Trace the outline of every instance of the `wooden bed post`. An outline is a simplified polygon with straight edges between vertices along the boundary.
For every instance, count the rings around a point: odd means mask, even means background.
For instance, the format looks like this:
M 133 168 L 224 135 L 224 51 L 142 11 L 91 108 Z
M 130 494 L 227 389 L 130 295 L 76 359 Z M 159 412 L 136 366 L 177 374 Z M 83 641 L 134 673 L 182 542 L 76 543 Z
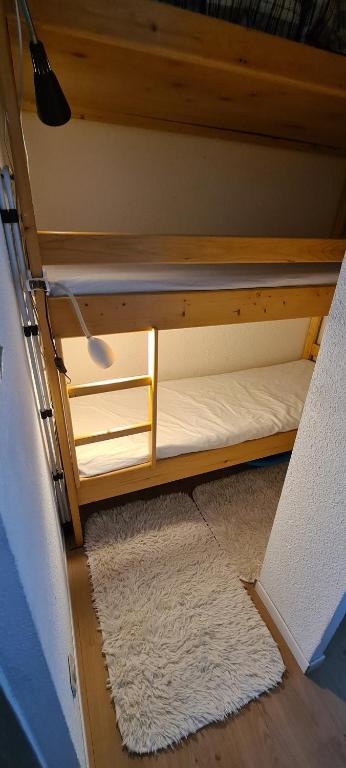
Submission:
M 303 359 L 311 359 L 317 356 L 316 351 L 318 354 L 318 349 L 316 349 L 320 330 L 323 319 L 322 317 L 312 317 L 309 324 L 307 334 L 305 340 L 302 356 Z
M 156 450 L 157 428 L 157 397 L 158 375 L 158 330 L 154 327 L 148 334 L 148 373 L 151 378 L 151 383 L 149 389 L 149 408 L 148 419 L 151 423 L 150 440 L 150 446 L 151 464 L 154 468 L 156 464 Z
M 74 436 L 72 419 L 68 393 L 67 380 L 63 374 L 59 374 L 61 393 L 65 422 L 69 445 L 69 448 L 74 476 L 76 488 L 80 485 L 80 481 Z M 63 357 L 62 340 L 56 337 L 55 342 L 56 348 L 60 357 Z
M 40 333 L 43 347 L 45 364 L 47 372 L 49 387 L 53 403 L 54 415 L 61 455 L 72 521 L 74 535 L 77 546 L 83 545 L 83 537 L 81 525 L 76 483 L 72 465 L 69 440 L 67 430 L 64 412 L 63 401 L 58 372 L 55 365 L 54 359 L 55 355 L 51 341 L 48 325 L 45 313 L 45 297 L 43 292 L 38 291 L 34 294 L 38 313 Z
M 312 317 L 309 324 L 302 354 L 302 358 L 308 359 L 312 359 L 317 357 L 319 349 L 318 339 L 323 321 L 323 317 Z M 339 238 L 346 237 L 346 179 L 345 179 L 331 233 L 331 238 Z M 346 249 L 346 238 L 345 240 L 345 251 Z
M 0 0 L 0 42 L 1 58 L 0 77 L 1 95 L 7 121 L 15 176 L 16 191 L 19 203 L 23 234 L 25 241 L 28 261 L 32 277 L 42 277 L 42 263 L 40 253 L 25 150 L 19 113 L 13 67 L 5 10 L 4 0 Z M 35 300 L 38 316 L 40 332 L 53 407 L 71 513 L 74 533 L 77 545 L 81 545 L 83 541 L 76 487 L 71 462 L 58 374 L 54 361 L 54 351 L 52 346 L 46 313 L 45 298 L 43 291 L 35 291 Z

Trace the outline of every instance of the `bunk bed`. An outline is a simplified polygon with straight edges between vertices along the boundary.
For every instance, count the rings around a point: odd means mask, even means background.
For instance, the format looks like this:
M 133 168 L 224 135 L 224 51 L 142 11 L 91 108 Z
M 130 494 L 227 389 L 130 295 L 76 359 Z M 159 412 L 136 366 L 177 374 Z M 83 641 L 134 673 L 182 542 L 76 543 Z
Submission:
M 2 71 L 2 91 L 7 111 L 17 191 L 29 265 L 34 280 L 35 299 L 76 542 L 83 542 L 79 505 L 292 449 L 311 370 L 319 350 L 318 339 L 322 317 L 328 314 L 346 244 L 341 238 L 344 202 L 337 216 L 333 239 L 253 238 L 135 235 L 118 235 L 111 233 L 37 232 L 30 190 L 4 10 L 2 5 L 0 44 L 5 56 Z M 152 2 L 83 3 L 37 2 L 31 3 L 36 22 L 61 75 L 74 114 L 92 119 L 198 132 L 225 138 L 243 137 L 339 153 L 345 152 L 345 60 L 341 57 L 268 36 Z M 311 319 L 299 367 L 296 410 L 291 420 L 271 418 L 271 425 L 260 432 L 242 431 L 241 437 L 216 441 L 206 449 L 182 441 L 177 452 L 164 453 L 158 427 L 158 337 L 164 329 L 276 320 L 303 317 Z M 62 279 L 71 286 L 92 335 L 148 331 L 148 369 L 137 377 L 70 386 L 55 366 L 56 349 L 61 352 L 63 338 L 83 335 L 69 298 L 53 291 L 46 297 L 43 269 L 51 282 Z M 148 418 L 83 434 L 83 420 L 74 401 L 145 388 L 148 398 Z M 82 466 L 82 448 L 142 435 L 149 440 L 147 454 L 134 457 L 143 463 L 131 465 L 108 464 L 105 471 L 88 474 Z M 260 369 L 257 377 L 278 378 L 279 384 L 272 396 L 279 403 L 284 379 Z M 26 85 L 24 106 L 32 108 L 32 96 Z M 294 375 L 286 369 L 284 377 L 293 387 Z
M 49 280 L 63 279 L 73 290 L 92 335 L 148 331 L 149 368 L 139 377 L 68 386 L 63 376 L 61 381 L 70 455 L 73 466 L 78 503 L 83 504 L 288 450 L 292 447 L 318 348 L 317 340 L 322 317 L 328 313 L 345 247 L 344 240 L 175 237 L 40 232 L 39 239 L 44 268 Z M 164 329 L 284 319 L 292 317 L 313 317 L 302 360 L 288 365 L 228 375 L 227 383 L 223 377 L 158 385 L 158 333 Z M 53 289 L 48 300 L 51 329 L 55 339 L 82 336 L 82 330 L 70 300 Z M 218 427 L 212 406 L 213 394 L 217 399 L 217 412 L 233 410 L 229 421 Z M 148 394 L 148 419 L 140 422 L 138 417 L 143 410 L 143 393 L 138 399 L 137 390 L 145 388 Z M 214 280 L 219 282 L 215 290 L 209 272 L 206 283 L 201 273 L 202 268 L 212 269 Z M 184 393 L 189 393 L 190 423 L 187 415 Z M 99 428 L 94 432 L 89 428 L 96 413 Z M 112 393 L 125 395 L 120 403 L 109 398 Z M 106 281 L 99 266 L 101 259 L 106 262 Z M 154 280 L 150 268 L 150 254 L 155 266 Z M 255 422 L 261 407 L 262 423 Z M 119 276 L 119 268 L 125 269 L 126 278 Z M 198 401 L 203 402 L 203 415 L 198 405 Z M 158 395 L 160 399 L 160 414 L 158 419 Z

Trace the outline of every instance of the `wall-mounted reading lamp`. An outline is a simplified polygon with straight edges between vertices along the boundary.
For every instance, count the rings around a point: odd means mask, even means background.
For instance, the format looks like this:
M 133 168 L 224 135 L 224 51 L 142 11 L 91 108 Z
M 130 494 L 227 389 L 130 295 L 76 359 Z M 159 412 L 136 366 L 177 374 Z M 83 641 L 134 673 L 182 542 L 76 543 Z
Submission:
M 51 68 L 43 43 L 38 40 L 36 32 L 26 0 L 17 0 L 17 17 L 19 21 L 18 6 L 20 7 L 29 31 L 30 50 L 34 73 L 34 80 L 37 114 L 41 121 L 48 126 L 62 126 L 71 119 L 71 110 L 55 74 Z M 87 339 L 89 355 L 96 364 L 103 368 L 110 367 L 114 360 L 113 352 L 110 346 L 101 339 L 92 336 L 87 328 L 78 304 L 73 294 L 65 285 L 56 283 L 56 287 L 60 287 L 63 293 L 67 294 L 72 303 L 83 331 Z M 63 363 L 57 355 L 56 360 L 65 369 Z
M 19 4 L 29 32 L 30 50 L 34 73 L 34 82 L 37 114 L 41 121 L 48 126 L 59 126 L 63 125 L 69 121 L 71 117 L 71 110 L 62 90 L 58 80 L 51 68 L 49 62 L 43 43 L 38 40 L 35 29 L 26 0 L 19 0 Z
M 37 114 L 41 121 L 48 126 L 62 126 L 71 119 L 71 110 L 55 74 L 52 70 L 43 44 L 37 37 L 35 29 L 26 0 L 17 0 L 28 28 L 30 43 L 30 50 L 34 73 L 34 80 Z M 64 284 L 55 283 L 56 287 L 60 287 L 63 293 L 67 294 L 72 303 L 88 344 L 88 351 L 91 358 L 99 367 L 106 368 L 111 366 L 114 361 L 114 355 L 110 345 L 101 339 L 92 336 L 87 328 L 78 304 L 73 294 Z

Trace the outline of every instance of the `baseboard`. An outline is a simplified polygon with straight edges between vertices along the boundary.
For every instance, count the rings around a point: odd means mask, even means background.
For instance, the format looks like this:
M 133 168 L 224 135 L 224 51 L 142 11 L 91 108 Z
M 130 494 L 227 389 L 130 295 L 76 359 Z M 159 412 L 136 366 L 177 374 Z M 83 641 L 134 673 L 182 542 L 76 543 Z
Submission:
M 313 672 L 316 669 L 322 665 L 325 660 L 325 654 L 322 654 L 317 658 L 309 663 L 309 666 L 307 670 L 307 673 Z
M 311 667 L 315 668 L 317 666 L 324 660 L 324 658 L 318 659 L 311 664 L 304 654 L 281 615 L 264 588 L 258 580 L 255 587 L 256 592 L 270 615 L 276 626 L 293 655 L 299 666 L 304 673 L 311 671 Z

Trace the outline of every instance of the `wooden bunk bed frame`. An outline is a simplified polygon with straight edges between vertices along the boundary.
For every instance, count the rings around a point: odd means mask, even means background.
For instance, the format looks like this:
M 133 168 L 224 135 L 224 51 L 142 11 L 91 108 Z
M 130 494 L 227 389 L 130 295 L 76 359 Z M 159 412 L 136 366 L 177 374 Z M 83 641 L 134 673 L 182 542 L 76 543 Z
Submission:
M 305 359 L 315 359 L 319 351 L 318 338 L 322 317 L 328 314 L 335 287 L 322 285 L 284 288 L 161 293 L 84 295 L 77 298 L 87 325 L 93 335 L 134 331 L 148 331 L 149 365 L 143 375 L 126 379 L 116 379 L 67 387 L 65 377 L 60 376 L 60 399 L 54 407 L 63 410 L 59 435 L 66 479 L 75 500 L 74 519 L 79 518 L 79 505 L 124 494 L 190 476 L 230 466 L 258 458 L 291 450 L 295 441 L 296 430 L 285 432 L 219 449 L 209 450 L 162 459 L 156 458 L 158 350 L 159 331 L 164 329 L 284 319 L 294 317 L 312 317 L 302 355 Z M 78 397 L 146 385 L 148 392 L 148 420 L 142 423 L 119 429 L 78 436 L 73 433 L 69 399 Z M 149 460 L 143 464 L 90 477 L 80 477 L 77 464 L 76 447 L 104 440 L 113 439 L 144 432 L 149 433 Z M 83 335 L 69 299 L 65 297 L 48 297 L 48 304 L 51 329 L 61 351 L 61 339 Z M 333 245 L 335 261 L 341 261 L 344 251 L 345 242 L 337 240 L 327 242 Z M 319 262 L 323 259 L 323 245 L 315 259 Z M 297 242 L 297 260 L 300 260 L 299 242 Z
M 140 330 L 148 330 L 149 352 L 149 367 L 141 377 L 68 387 L 65 378 L 60 377 L 55 366 L 49 324 L 59 350 L 63 338 L 82 335 L 69 299 L 62 297 L 48 297 L 48 318 L 43 290 L 35 290 L 35 299 L 75 537 L 78 546 L 83 540 L 79 506 L 94 501 L 289 450 L 293 447 L 296 431 L 286 432 L 228 447 L 156 460 L 158 344 L 159 331 L 163 329 L 310 317 L 310 324 L 302 356 L 314 360 L 318 353 L 318 337 L 322 317 L 328 314 L 335 286 L 319 285 L 260 289 L 256 288 L 215 291 L 187 291 L 77 296 L 89 330 L 95 335 Z M 107 233 L 37 233 L 16 93 L 9 37 L 4 6 L 2 2 L 0 22 L 0 47 L 2 51 L 1 90 L 7 115 L 18 199 L 29 266 L 33 277 L 41 278 L 44 265 L 74 263 L 80 264 L 129 262 L 136 263 L 235 263 L 342 262 L 346 242 L 341 239 L 315 239 L 149 236 L 116 235 Z M 111 12 L 117 22 L 117 38 L 108 42 L 112 31 L 105 23 L 109 16 L 102 4 L 102 14 L 97 3 L 97 16 L 82 15 L 84 31 L 79 30 L 78 2 L 61 7 L 61 3 L 32 3 L 34 11 L 46 19 L 42 27 L 50 49 L 55 36 L 60 47 L 62 27 L 68 41 L 72 28 L 79 45 L 95 42 L 103 22 L 104 45 L 123 50 L 132 57 L 137 50 L 153 56 L 157 65 L 168 35 L 165 55 L 178 61 L 172 51 L 172 27 L 164 33 L 161 20 L 180 22 L 179 11 L 153 3 L 118 2 Z M 100 434 L 75 437 L 73 433 L 69 398 L 136 386 L 148 386 L 148 420 L 134 427 Z M 308 91 L 319 105 L 321 118 L 318 131 L 309 104 L 305 116 L 311 129 L 309 143 L 313 133 L 328 146 L 341 152 L 345 136 L 335 128 L 336 119 L 324 121 L 323 116 L 329 109 L 331 101 L 339 108 L 342 85 L 337 77 L 329 87 L 325 81 L 339 71 L 339 57 L 299 47 L 301 56 L 318 64 L 320 56 L 331 65 L 313 77 L 313 69 L 307 67 L 303 75 L 289 56 L 279 67 L 279 75 L 286 83 L 291 105 L 300 109 Z M 79 477 L 75 445 L 148 431 L 150 443 L 150 460 L 145 464 L 92 477 Z M 188 37 L 194 25 L 196 30 L 202 29 L 206 20 L 188 13 L 188 30 L 179 25 L 185 42 L 198 49 L 193 52 L 194 64 L 201 55 L 201 38 Z M 254 53 L 251 64 L 252 74 L 271 87 L 272 78 L 264 71 L 262 55 L 267 66 L 271 55 Z M 219 59 L 213 59 L 210 38 L 200 66 L 218 72 L 222 68 Z M 226 44 L 219 39 L 218 52 L 227 59 L 226 71 L 234 76 L 243 65 L 231 63 Z M 148 41 L 148 24 L 154 11 L 160 21 L 157 29 L 151 24 L 152 35 L 160 31 L 160 46 Z M 281 50 L 296 53 L 297 45 L 269 38 L 272 51 Z M 118 114 L 110 115 L 83 110 L 87 117 L 98 117 L 117 120 Z M 150 12 L 142 28 L 138 23 L 139 6 Z M 342 231 L 343 212 L 337 214 L 334 237 Z M 128 39 L 129 24 L 129 6 L 134 15 L 131 46 Z M 60 62 L 64 79 L 73 69 Z M 208 30 L 210 21 L 216 24 L 215 30 L 222 38 L 220 23 L 208 19 Z M 292 132 L 277 128 L 283 140 Z M 290 63 L 292 78 L 282 72 Z M 236 28 L 240 38 L 250 32 Z M 191 56 L 184 52 L 184 60 L 191 64 Z M 306 78 L 310 71 L 311 81 L 306 89 Z M 66 46 L 62 46 L 62 57 L 66 56 Z M 299 141 L 307 132 L 301 129 Z

